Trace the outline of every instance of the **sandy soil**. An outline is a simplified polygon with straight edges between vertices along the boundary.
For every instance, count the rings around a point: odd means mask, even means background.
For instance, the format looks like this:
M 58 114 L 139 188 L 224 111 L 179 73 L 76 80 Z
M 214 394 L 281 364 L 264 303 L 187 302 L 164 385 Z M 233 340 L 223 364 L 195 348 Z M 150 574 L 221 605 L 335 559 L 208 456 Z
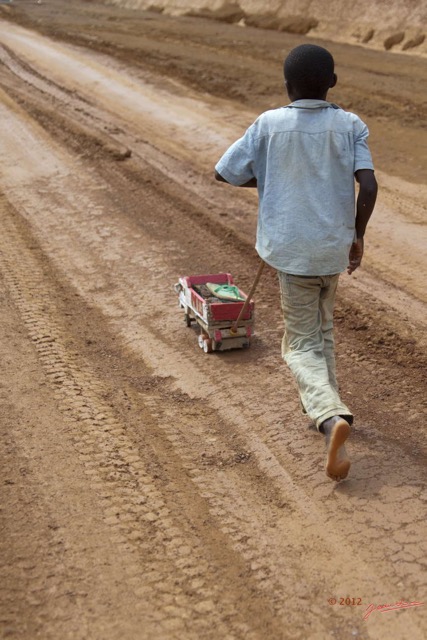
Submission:
M 365 266 L 353 277 L 343 276 L 337 313 L 338 364 L 343 396 L 356 412 L 356 426 L 348 447 L 353 463 L 349 480 L 337 485 L 324 476 L 324 442 L 299 413 L 295 387 L 280 357 L 281 319 L 275 273 L 266 271 L 257 296 L 257 336 L 248 350 L 206 355 L 198 348 L 195 330 L 185 328 L 172 286 L 180 274 L 227 270 L 248 290 L 258 266 L 253 247 L 257 197 L 213 182 L 212 166 L 223 150 L 266 107 L 281 104 L 281 58 L 300 38 L 187 18 L 178 19 L 87 3 L 56 1 L 2 8 L 0 26 L 1 121 L 0 352 L 1 362 L 2 504 L 0 632 L 3 638 L 188 640 L 247 639 L 422 639 L 427 633 L 426 605 L 362 616 L 370 604 L 424 601 L 426 582 L 425 385 L 426 273 L 426 129 L 425 60 L 333 44 L 341 82 L 330 98 L 359 112 L 369 123 L 382 194 L 368 234 Z

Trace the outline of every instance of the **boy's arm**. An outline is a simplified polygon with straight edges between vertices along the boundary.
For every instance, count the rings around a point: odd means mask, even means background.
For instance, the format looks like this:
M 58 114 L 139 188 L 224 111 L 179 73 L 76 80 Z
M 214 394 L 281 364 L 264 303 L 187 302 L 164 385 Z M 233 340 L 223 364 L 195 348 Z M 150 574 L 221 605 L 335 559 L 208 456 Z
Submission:
M 374 208 L 376 200 L 378 188 L 377 182 L 373 170 L 369 169 L 363 169 L 356 171 L 355 176 L 356 180 L 359 184 L 359 192 L 357 200 L 356 215 L 356 220 L 355 224 L 356 228 L 356 234 L 357 238 L 363 238 L 369 220 Z
M 256 178 L 252 178 L 252 179 L 243 184 L 239 185 L 241 187 L 257 188 L 257 182 Z M 228 184 L 230 184 L 222 175 L 215 170 L 215 179 L 218 181 L 224 182 Z
M 356 239 L 351 247 L 349 257 L 349 265 L 346 271 L 350 274 L 360 266 L 362 260 L 364 248 L 364 234 L 375 205 L 378 187 L 373 170 L 369 169 L 361 169 L 355 172 L 356 181 L 359 183 L 359 191 L 357 199 L 355 227 L 356 229 Z

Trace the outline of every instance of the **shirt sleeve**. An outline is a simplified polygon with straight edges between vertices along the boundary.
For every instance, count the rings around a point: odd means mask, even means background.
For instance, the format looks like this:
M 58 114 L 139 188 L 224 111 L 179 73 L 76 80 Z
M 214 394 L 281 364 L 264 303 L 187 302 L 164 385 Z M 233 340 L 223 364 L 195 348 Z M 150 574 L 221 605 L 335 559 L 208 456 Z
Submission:
M 256 176 L 255 171 L 255 149 L 252 126 L 246 132 L 244 136 L 231 145 L 218 162 L 215 167 L 216 170 L 226 181 L 235 186 L 239 186 L 244 184 Z
M 354 152 L 354 172 L 355 172 L 361 169 L 374 169 L 372 158 L 368 145 L 369 130 L 365 123 L 364 124 L 359 118 L 355 127 Z

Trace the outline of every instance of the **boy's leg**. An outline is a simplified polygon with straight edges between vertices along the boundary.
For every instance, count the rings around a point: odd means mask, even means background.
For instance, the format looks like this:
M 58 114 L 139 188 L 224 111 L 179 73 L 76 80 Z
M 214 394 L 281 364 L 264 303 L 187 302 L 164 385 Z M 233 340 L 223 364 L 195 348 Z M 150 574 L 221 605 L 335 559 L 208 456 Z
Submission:
M 335 357 L 334 348 L 333 321 L 333 316 L 335 296 L 338 282 L 337 278 L 329 287 L 321 288 L 319 303 L 321 319 L 321 329 L 323 337 L 323 351 L 326 361 L 328 371 L 329 381 L 332 387 L 338 392 L 338 385 L 336 375 Z M 300 396 L 300 402 L 302 413 L 307 416 L 307 412 Z
M 314 421 L 318 428 L 324 421 L 335 416 L 344 416 L 351 425 L 352 419 L 351 411 L 342 403 L 338 393 L 335 374 L 332 315 L 336 289 L 339 276 L 311 277 L 296 276 L 279 272 L 279 278 L 285 322 L 285 333 L 282 345 L 282 355 L 289 366 L 297 382 L 302 403 L 306 412 Z
M 321 319 L 321 329 L 323 337 L 323 351 L 327 364 L 329 379 L 331 385 L 338 393 L 338 385 L 336 376 L 335 353 L 335 346 L 333 328 L 333 320 L 335 297 L 338 284 L 338 276 L 334 276 L 329 285 L 321 289 L 319 304 Z

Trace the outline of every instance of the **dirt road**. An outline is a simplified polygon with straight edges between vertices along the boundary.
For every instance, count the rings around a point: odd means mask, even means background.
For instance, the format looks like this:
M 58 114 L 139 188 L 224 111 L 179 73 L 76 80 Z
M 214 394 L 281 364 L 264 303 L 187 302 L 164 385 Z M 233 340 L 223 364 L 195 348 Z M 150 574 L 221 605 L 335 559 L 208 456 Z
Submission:
M 425 59 L 335 45 L 332 50 L 341 61 L 343 82 L 333 99 L 359 111 L 370 125 L 382 194 L 368 235 L 365 267 L 353 277 L 343 276 L 337 315 L 338 364 L 343 396 L 356 412 L 356 426 L 349 449 L 353 462 L 350 480 L 337 486 L 325 477 L 323 441 L 299 414 L 295 387 L 279 355 L 282 326 L 275 273 L 266 271 L 257 296 L 257 336 L 248 350 L 206 355 L 198 348 L 195 330 L 185 328 L 172 286 L 181 274 L 230 270 L 243 289 L 248 289 L 258 264 L 253 248 L 256 213 L 255 195 L 214 183 L 211 170 L 217 158 L 265 106 L 279 105 L 280 64 L 276 62 L 297 38 L 188 19 L 175 20 L 88 3 L 58 1 L 4 8 L 0 20 L 1 212 L 0 265 L 2 496 L 0 635 L 5 638 L 134 640 L 316 639 L 422 639 L 427 633 L 427 604 L 362 617 L 370 604 L 426 601 L 426 433 L 425 429 L 426 225 L 427 188 L 421 183 L 426 170 Z M 396 101 L 396 75 L 402 80 Z M 375 91 L 362 93 L 375 80 Z

